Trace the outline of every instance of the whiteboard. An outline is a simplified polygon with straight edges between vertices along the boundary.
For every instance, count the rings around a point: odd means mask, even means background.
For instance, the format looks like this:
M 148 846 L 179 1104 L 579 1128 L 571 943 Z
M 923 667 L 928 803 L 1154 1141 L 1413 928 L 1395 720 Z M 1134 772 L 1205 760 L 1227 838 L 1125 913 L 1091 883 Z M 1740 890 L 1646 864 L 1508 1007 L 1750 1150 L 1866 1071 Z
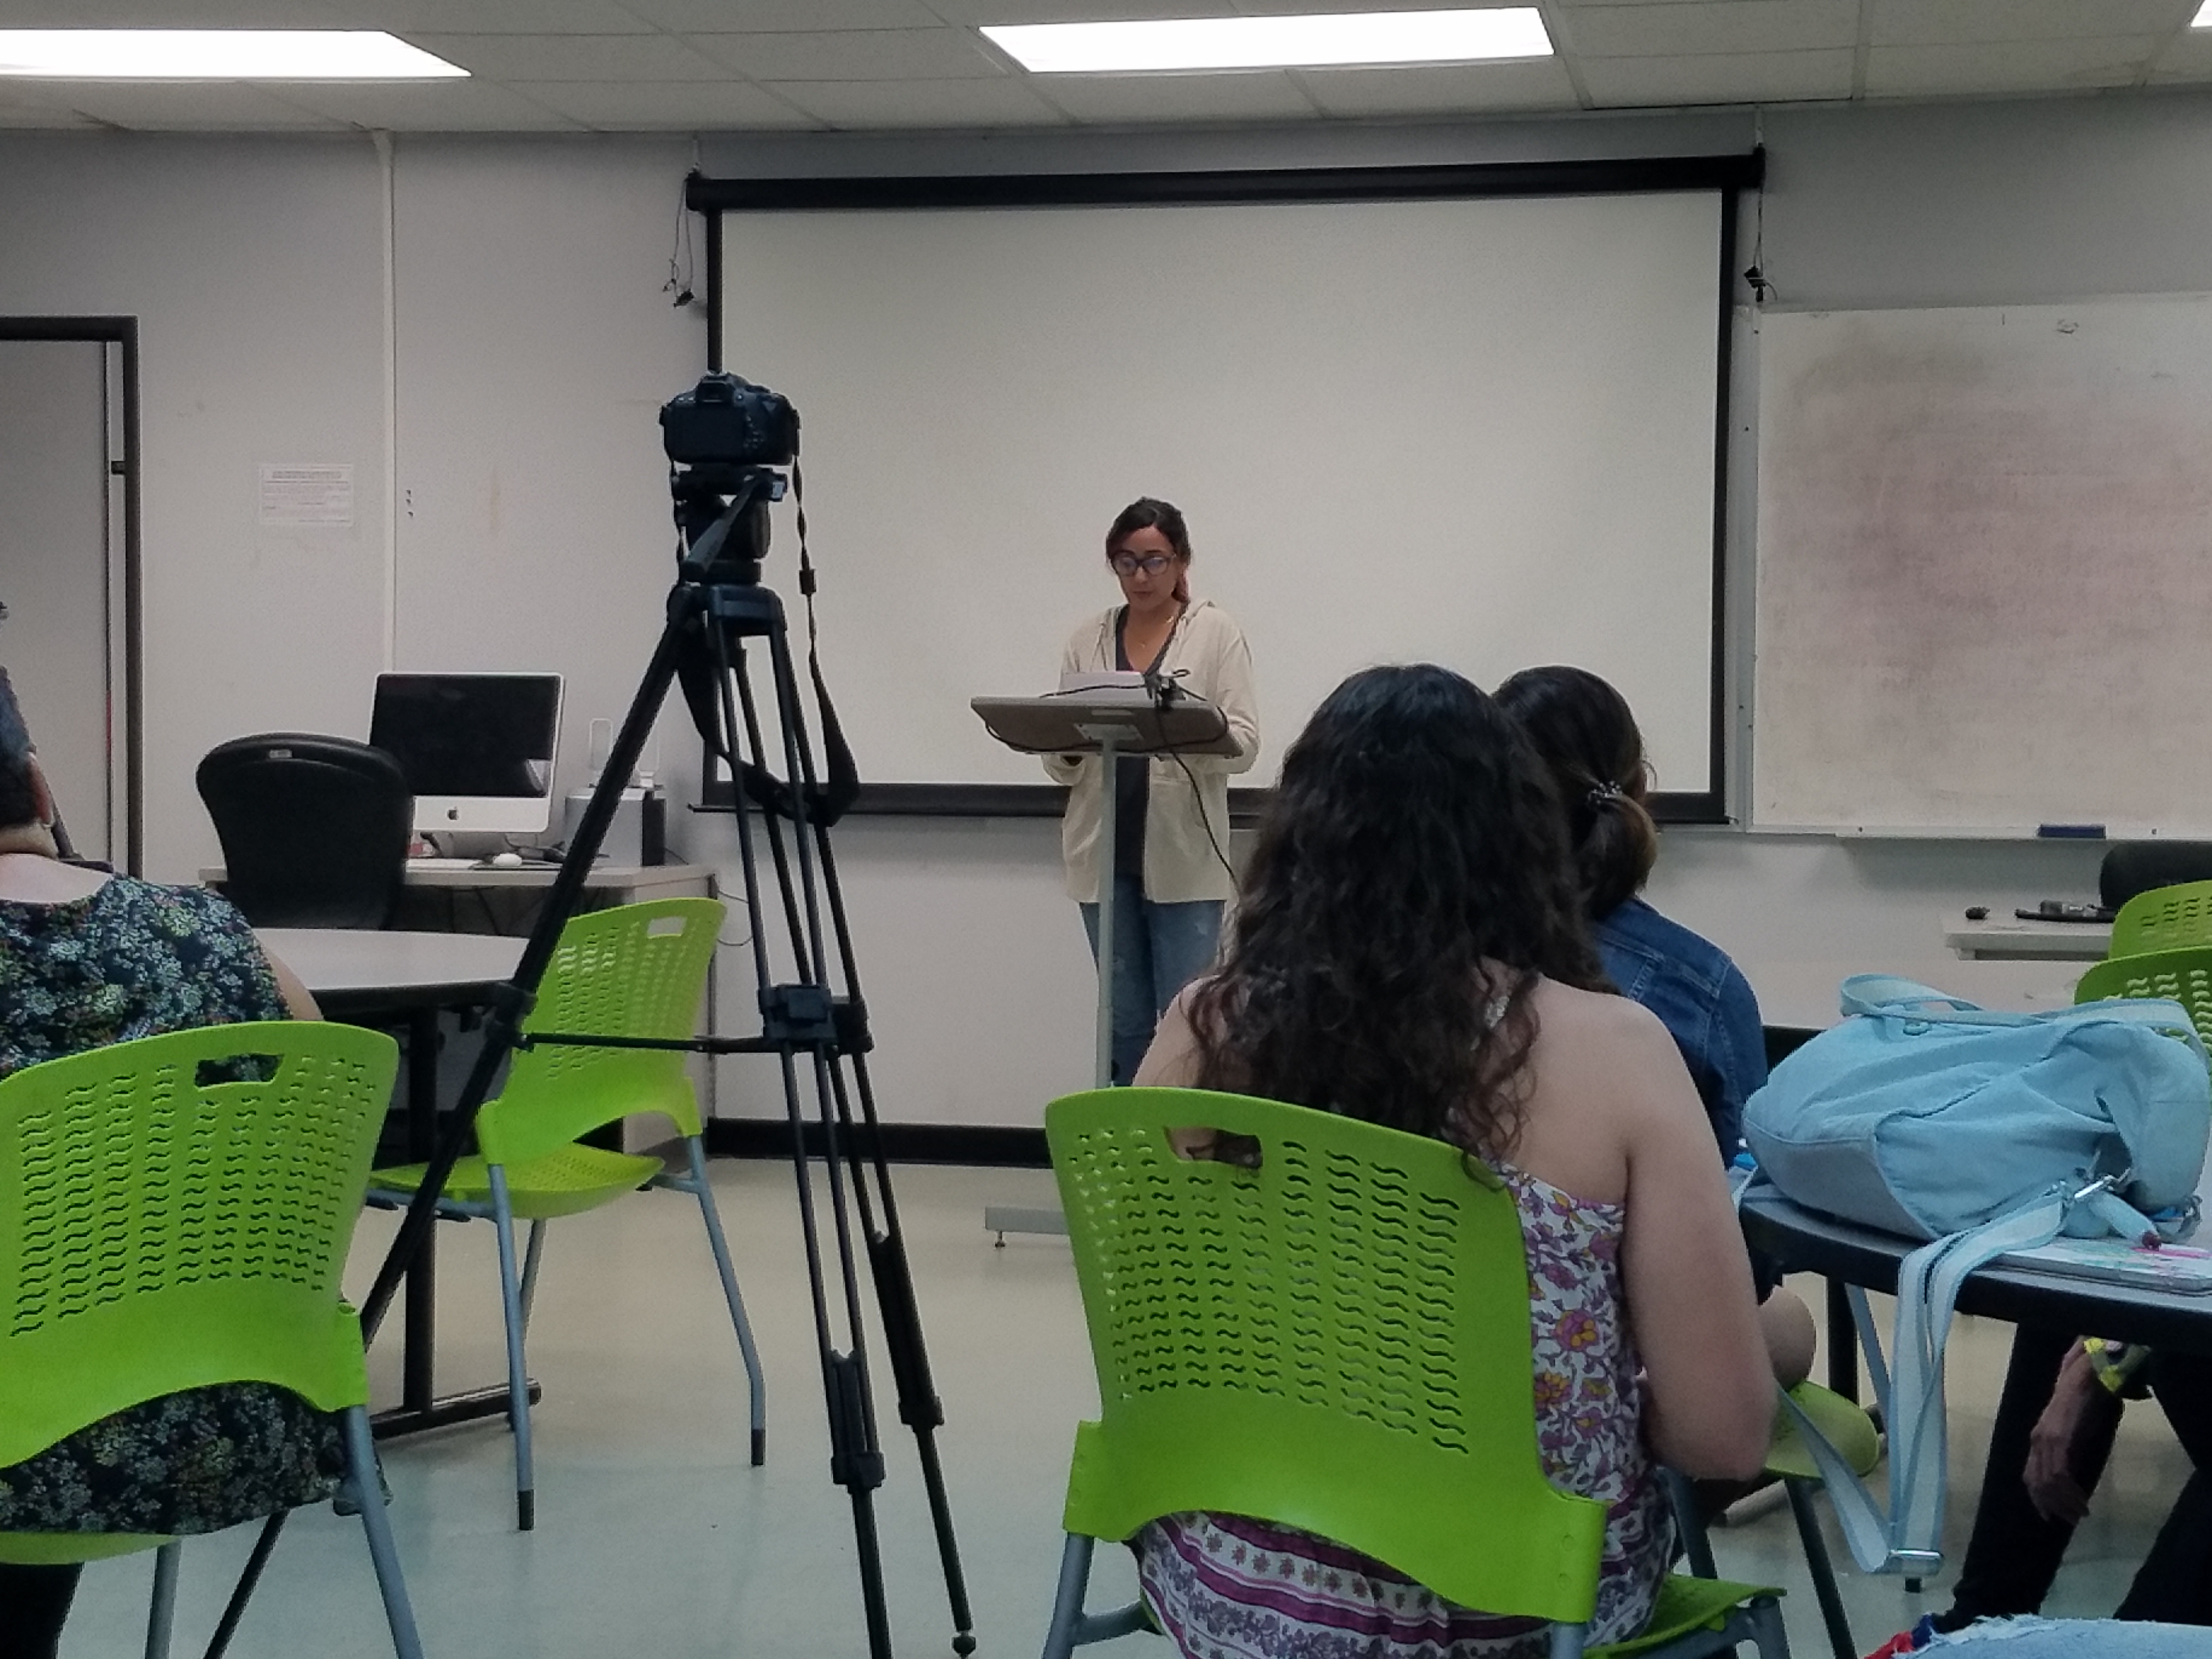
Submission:
M 1439 660 L 1488 686 L 1530 663 L 1579 662 L 1613 679 L 1638 711 L 1666 791 L 1711 788 L 1719 191 L 1601 198 L 1049 209 L 732 212 L 724 219 L 723 365 L 788 395 L 800 408 L 824 665 L 866 781 L 928 783 L 1042 782 L 1036 761 L 1000 749 L 967 708 L 969 697 L 1048 690 L 1069 632 L 1120 597 L 1103 560 L 1105 529 L 1127 502 L 1155 495 L 1184 509 L 1196 552 L 1191 585 L 1239 622 L 1253 649 L 1262 726 L 1261 785 L 1315 705 L 1346 673 L 1376 661 Z M 768 580 L 788 584 L 792 546 L 787 507 Z
M 1835 828 L 2032 830 L 2041 823 L 2102 823 L 2117 835 L 2212 830 L 2212 769 L 2196 718 L 2205 702 L 2204 651 L 2212 636 L 2212 295 L 2102 300 L 2081 305 L 1768 315 L 1760 326 L 1758 546 L 1752 789 L 1755 823 Z

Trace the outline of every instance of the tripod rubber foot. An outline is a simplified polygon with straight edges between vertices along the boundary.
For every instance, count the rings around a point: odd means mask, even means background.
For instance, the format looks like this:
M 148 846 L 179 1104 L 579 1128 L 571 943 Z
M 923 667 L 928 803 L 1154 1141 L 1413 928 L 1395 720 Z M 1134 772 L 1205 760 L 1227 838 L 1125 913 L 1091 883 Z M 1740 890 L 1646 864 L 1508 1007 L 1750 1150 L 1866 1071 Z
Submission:
M 764 1465 L 766 1436 L 764 1428 L 751 1431 L 750 1454 L 750 1466 L 758 1467 Z
M 955 1635 L 952 1644 L 955 1653 L 963 1656 L 972 1655 L 977 1649 L 977 1639 L 972 1633 L 963 1632 Z
M 518 1529 L 526 1532 L 534 1530 L 534 1491 L 520 1491 L 517 1494 Z

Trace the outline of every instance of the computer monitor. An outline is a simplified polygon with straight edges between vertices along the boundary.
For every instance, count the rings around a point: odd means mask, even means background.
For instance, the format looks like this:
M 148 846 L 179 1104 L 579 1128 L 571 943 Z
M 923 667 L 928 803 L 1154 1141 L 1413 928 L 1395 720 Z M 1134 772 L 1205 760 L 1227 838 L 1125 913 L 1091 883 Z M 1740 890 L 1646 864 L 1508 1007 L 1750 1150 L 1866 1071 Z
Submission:
M 415 796 L 415 827 L 418 832 L 485 831 L 538 835 L 548 827 L 564 683 L 558 675 L 516 673 L 385 673 L 377 678 L 369 742 L 396 757 Z

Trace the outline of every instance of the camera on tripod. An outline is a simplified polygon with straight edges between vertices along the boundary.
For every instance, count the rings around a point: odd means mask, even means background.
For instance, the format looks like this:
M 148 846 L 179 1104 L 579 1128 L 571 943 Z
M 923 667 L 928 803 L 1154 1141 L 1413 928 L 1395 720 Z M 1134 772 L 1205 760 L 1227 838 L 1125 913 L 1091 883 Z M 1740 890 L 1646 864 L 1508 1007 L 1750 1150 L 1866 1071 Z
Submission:
M 797 457 L 799 419 L 793 405 L 781 395 L 726 371 L 705 374 L 692 390 L 678 395 L 663 406 L 659 414 L 667 459 L 677 465 L 786 465 Z
M 799 415 L 788 398 L 728 372 L 714 372 L 703 376 L 694 388 L 671 399 L 659 410 L 677 523 L 686 547 L 680 562 L 706 578 L 757 583 L 769 544 L 768 503 L 783 499 L 787 479 L 775 469 L 795 462 L 799 440 Z

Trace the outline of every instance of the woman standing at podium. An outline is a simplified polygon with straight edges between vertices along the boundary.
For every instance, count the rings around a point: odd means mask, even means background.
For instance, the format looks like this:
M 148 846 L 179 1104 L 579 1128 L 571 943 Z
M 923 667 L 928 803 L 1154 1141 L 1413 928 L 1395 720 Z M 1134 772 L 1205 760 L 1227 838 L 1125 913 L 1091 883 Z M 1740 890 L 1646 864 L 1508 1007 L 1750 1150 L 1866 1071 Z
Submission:
M 1115 779 L 1105 781 L 1098 757 L 1050 757 L 1044 763 L 1050 777 L 1071 788 L 1061 832 L 1068 894 L 1079 902 L 1096 960 L 1102 883 L 1115 907 L 1115 961 L 1098 969 L 1110 976 L 1113 1007 L 1111 1072 L 1115 1085 L 1129 1082 L 1151 1042 L 1158 1016 L 1180 989 L 1212 962 L 1218 940 L 1224 905 L 1236 888 L 1228 852 L 1227 778 L 1252 767 L 1261 746 L 1249 653 L 1237 624 L 1210 600 L 1192 598 L 1188 577 L 1193 553 L 1183 515 L 1170 503 L 1147 497 L 1132 503 L 1115 518 L 1105 538 L 1106 562 L 1120 583 L 1123 601 L 1084 621 L 1070 636 L 1061 658 L 1061 673 L 1132 671 L 1157 675 L 1219 707 L 1238 745 L 1235 755 L 1161 755 L 1119 757 Z M 1101 847 L 1104 787 L 1116 789 L 1116 845 Z

